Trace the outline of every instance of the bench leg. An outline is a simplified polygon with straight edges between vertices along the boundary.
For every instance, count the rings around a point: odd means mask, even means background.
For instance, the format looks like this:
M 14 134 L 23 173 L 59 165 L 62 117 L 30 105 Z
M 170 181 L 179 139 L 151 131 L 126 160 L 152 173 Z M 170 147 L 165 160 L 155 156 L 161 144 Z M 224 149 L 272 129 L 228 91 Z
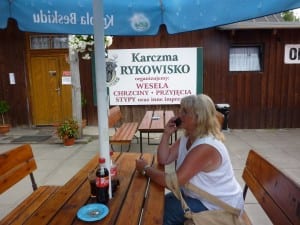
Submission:
M 112 151 L 116 151 L 115 150 L 112 143 L 110 144 Z M 121 145 L 121 153 L 122 151 L 122 143 Z
M 131 143 L 128 144 L 127 152 L 129 152 L 131 147 Z
M 32 183 L 32 187 L 34 191 L 37 190 L 37 185 L 35 181 L 35 179 L 33 175 L 33 173 L 28 174 L 30 175 L 31 183 Z
M 134 135 L 135 140 L 136 139 L 138 145 L 139 141 L 139 137 L 136 135 Z
M 115 151 L 113 147 L 113 144 L 110 144 L 112 152 L 113 151 Z
M 129 152 L 131 147 L 131 142 L 130 144 L 129 142 L 128 147 L 126 151 Z M 116 151 L 115 150 L 113 146 L 113 144 L 110 144 L 111 146 L 112 151 Z M 123 151 L 123 144 L 121 144 L 121 149 L 120 149 L 122 153 Z
M 142 146 L 143 148 L 142 143 L 142 132 L 140 132 L 140 152 L 142 155 L 143 151 Z
M 130 144 L 129 142 L 128 147 L 126 152 L 129 152 L 131 147 L 131 142 Z M 121 144 L 121 152 L 123 152 L 123 147 L 122 149 L 123 144 Z

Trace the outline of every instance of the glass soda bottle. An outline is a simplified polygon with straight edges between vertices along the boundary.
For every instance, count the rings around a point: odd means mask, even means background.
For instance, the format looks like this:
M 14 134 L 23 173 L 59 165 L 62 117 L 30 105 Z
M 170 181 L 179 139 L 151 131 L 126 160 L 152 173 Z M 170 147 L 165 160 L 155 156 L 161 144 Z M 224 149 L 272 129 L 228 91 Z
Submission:
M 97 196 L 97 202 L 105 204 L 107 204 L 109 200 L 109 172 L 107 168 L 105 166 L 105 158 L 99 158 L 99 162 L 100 166 L 96 172 L 96 181 L 97 193 L 96 198 Z

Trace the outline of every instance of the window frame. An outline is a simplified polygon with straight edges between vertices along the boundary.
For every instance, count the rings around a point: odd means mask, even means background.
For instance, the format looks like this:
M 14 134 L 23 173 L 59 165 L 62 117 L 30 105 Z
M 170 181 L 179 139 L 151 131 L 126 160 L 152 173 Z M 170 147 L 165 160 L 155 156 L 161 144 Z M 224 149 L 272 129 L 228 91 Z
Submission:
M 261 44 L 233 44 L 229 47 L 228 52 L 228 70 L 230 73 L 247 72 L 253 73 L 262 72 L 264 71 L 264 46 Z M 246 70 L 239 69 L 241 70 L 230 70 L 231 66 L 230 65 L 231 61 L 230 59 L 231 55 L 230 53 L 232 48 L 256 48 L 258 49 L 258 53 L 259 65 L 260 69 L 258 70 L 244 69 Z
M 69 48 L 68 43 L 68 35 L 63 35 L 59 34 L 55 35 L 49 34 L 51 35 L 45 34 L 30 34 L 29 37 L 29 49 L 34 51 L 37 50 L 50 50 L 67 49 Z M 36 44 L 34 43 L 35 41 L 36 43 Z M 65 39 L 64 41 L 62 40 Z

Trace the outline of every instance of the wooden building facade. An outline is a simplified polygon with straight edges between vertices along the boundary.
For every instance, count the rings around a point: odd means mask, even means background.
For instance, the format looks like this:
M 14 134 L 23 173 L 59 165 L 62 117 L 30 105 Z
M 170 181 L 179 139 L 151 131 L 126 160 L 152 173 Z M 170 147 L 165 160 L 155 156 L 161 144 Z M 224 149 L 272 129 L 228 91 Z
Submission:
M 215 103 L 226 103 L 230 105 L 229 122 L 229 128 L 234 129 L 286 128 L 300 128 L 300 64 L 284 64 L 285 44 L 300 44 L 300 28 L 231 29 L 214 28 L 173 35 L 169 35 L 163 26 L 157 36 L 135 37 L 115 37 L 111 49 L 150 48 L 189 47 L 203 47 L 203 92 L 211 97 Z M 34 125 L 32 115 L 30 89 L 30 81 L 28 72 L 26 34 L 18 30 L 17 25 L 14 21 L 9 21 L 8 29 L 0 31 L 0 99 L 8 100 L 11 106 L 8 116 L 9 120 L 13 126 L 29 126 Z M 234 46 L 260 46 L 261 65 L 262 69 L 258 71 L 229 71 L 229 60 L 230 48 Z M 93 104 L 92 69 L 90 61 L 81 60 L 80 65 L 81 84 L 82 92 L 88 103 L 83 107 L 83 114 L 87 119 L 89 125 L 97 125 L 97 107 Z M 156 108 L 177 110 L 179 106 L 161 105 L 155 106 L 121 106 L 125 121 L 140 121 L 146 110 Z M 16 77 L 16 85 L 10 85 L 8 73 L 14 72 Z M 63 54 L 67 54 L 67 50 L 61 50 Z

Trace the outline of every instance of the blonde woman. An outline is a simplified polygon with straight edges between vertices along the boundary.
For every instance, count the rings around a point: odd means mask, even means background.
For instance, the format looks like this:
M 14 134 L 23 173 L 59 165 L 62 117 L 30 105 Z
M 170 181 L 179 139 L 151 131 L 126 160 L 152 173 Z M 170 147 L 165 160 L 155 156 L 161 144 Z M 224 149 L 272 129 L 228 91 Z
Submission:
M 206 191 L 212 194 L 223 201 L 236 208 L 243 209 L 244 204 L 243 200 L 241 187 L 235 178 L 229 155 L 226 147 L 223 143 L 224 139 L 223 133 L 220 130 L 220 125 L 216 117 L 217 112 L 214 104 L 210 97 L 201 93 L 200 95 L 192 95 L 182 98 L 180 106 L 180 112 L 178 116 L 181 121 L 180 128 L 184 130 L 184 136 L 180 137 L 173 145 L 169 146 L 169 138 L 178 128 L 175 123 L 176 117 L 172 118 L 167 124 L 158 147 L 157 155 L 159 163 L 166 165 L 176 161 L 176 172 L 180 187 L 189 182 Z M 170 191 L 165 198 L 164 225 L 180 225 L 184 223 L 184 213 L 182 209 L 180 201 Z M 206 210 L 213 210 L 218 209 L 218 206 L 214 205 L 209 202 L 202 199 L 196 194 L 186 189 L 182 188 L 182 192 L 187 204 L 193 212 L 198 212 Z M 149 166 L 147 162 L 139 158 L 136 162 L 136 169 L 149 177 L 155 182 L 166 187 L 165 178 L 165 173 L 159 171 Z

